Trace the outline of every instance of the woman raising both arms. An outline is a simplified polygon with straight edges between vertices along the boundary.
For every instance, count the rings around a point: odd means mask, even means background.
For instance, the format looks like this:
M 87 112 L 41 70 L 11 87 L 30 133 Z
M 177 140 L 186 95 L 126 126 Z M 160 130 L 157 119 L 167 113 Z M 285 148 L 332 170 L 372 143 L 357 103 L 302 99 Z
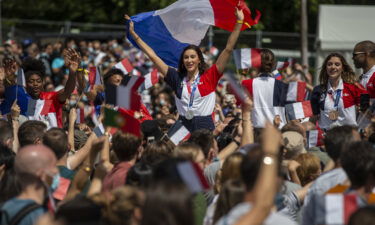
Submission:
M 242 9 L 235 8 L 235 13 L 237 21 L 233 31 L 229 37 L 225 48 L 220 54 L 215 64 L 209 68 L 205 62 L 201 51 L 199 47 L 194 45 L 190 45 L 185 48 L 181 54 L 177 70 L 169 66 L 160 58 L 156 54 L 153 49 L 149 46 L 138 36 L 134 30 L 134 25 L 129 16 L 125 15 L 125 19 L 129 20 L 129 32 L 143 52 L 149 57 L 159 71 L 166 82 L 174 91 L 176 104 L 180 119 L 185 127 L 191 132 L 198 129 L 205 128 L 210 130 L 214 130 L 214 123 L 212 119 L 212 115 L 215 104 L 215 90 L 219 80 L 221 77 L 235 45 L 240 33 L 241 28 L 243 24 L 244 16 Z

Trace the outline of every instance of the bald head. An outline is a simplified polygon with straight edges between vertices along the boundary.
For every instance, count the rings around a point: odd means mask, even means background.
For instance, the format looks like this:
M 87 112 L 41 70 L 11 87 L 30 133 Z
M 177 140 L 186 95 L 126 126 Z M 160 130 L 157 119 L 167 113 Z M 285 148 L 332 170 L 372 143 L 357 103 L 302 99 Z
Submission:
M 55 154 L 47 147 L 43 145 L 29 145 L 20 149 L 17 154 L 15 160 L 15 168 L 16 172 L 30 173 L 35 175 L 39 175 L 39 171 L 43 170 L 47 170 L 51 169 L 56 168 L 56 162 L 57 160 Z

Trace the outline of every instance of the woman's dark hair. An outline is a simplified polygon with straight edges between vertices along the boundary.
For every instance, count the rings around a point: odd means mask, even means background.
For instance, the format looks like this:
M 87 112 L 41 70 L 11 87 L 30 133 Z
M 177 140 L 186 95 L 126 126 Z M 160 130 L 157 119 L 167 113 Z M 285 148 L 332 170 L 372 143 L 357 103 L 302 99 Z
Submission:
M 225 215 L 236 205 L 241 202 L 242 202 L 246 192 L 246 188 L 242 181 L 238 180 L 227 180 L 223 185 L 218 198 L 216 207 L 213 218 L 213 224 L 217 224 L 216 223 L 221 217 Z
M 22 66 L 22 68 L 25 74 L 26 81 L 31 75 L 35 74 L 39 75 L 42 79 L 45 77 L 45 68 L 44 63 L 40 60 L 35 59 L 31 58 L 27 58 L 23 61 Z
M 141 161 L 137 163 L 132 167 L 131 167 L 126 177 L 126 184 L 129 185 L 136 187 L 145 188 L 149 187 L 152 181 L 153 173 L 152 167 Z
M 103 80 L 106 82 L 108 79 L 109 78 L 114 75 L 117 74 L 122 76 L 123 78 L 124 76 L 124 74 L 122 70 L 116 68 L 112 68 L 114 69 L 110 69 L 105 75 L 104 73 Z
M 174 184 L 168 183 L 160 183 L 155 186 L 146 193 L 146 200 L 144 205 L 142 209 L 142 215 L 141 225 L 190 225 L 194 224 L 194 219 L 192 197 L 190 192 L 184 184 L 178 183 Z
M 16 178 L 15 173 L 13 168 L 14 164 L 15 153 L 12 150 L 6 146 L 2 144 L 0 144 L 0 166 L 5 164 L 5 170 L 4 174 L 2 178 L 0 178 L 0 203 L 4 202 L 18 195 L 20 192 L 19 188 L 16 187 Z
M 275 67 L 276 64 L 275 57 L 274 53 L 271 50 L 267 49 L 262 49 L 260 50 L 261 60 L 261 67 L 259 68 L 259 72 L 262 73 L 271 73 Z
M 356 76 L 353 70 L 342 55 L 338 53 L 330 53 L 332 54 L 328 55 L 324 61 L 320 71 L 319 78 L 320 84 L 325 87 L 328 83 L 327 65 L 328 61 L 333 57 L 336 57 L 340 59 L 341 63 L 342 63 L 343 71 L 341 75 L 343 82 L 350 83 L 355 83 L 356 79 Z
M 183 61 L 184 53 L 188 50 L 195 50 L 197 54 L 200 61 L 198 68 L 200 74 L 203 74 L 208 67 L 204 60 L 203 54 L 199 47 L 195 45 L 190 45 L 186 47 L 185 47 L 180 56 L 178 68 L 178 72 L 184 74 L 188 73 L 184 65 Z

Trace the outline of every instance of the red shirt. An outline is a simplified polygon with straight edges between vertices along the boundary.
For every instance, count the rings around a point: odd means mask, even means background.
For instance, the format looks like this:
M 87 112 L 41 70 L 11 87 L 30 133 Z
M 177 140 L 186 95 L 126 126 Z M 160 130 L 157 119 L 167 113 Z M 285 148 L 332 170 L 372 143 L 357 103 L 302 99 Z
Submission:
M 125 184 L 127 174 L 129 170 L 132 166 L 133 165 L 128 162 L 121 162 L 117 164 L 116 164 L 112 170 L 106 175 L 103 181 L 103 191 L 105 192 L 110 191 Z

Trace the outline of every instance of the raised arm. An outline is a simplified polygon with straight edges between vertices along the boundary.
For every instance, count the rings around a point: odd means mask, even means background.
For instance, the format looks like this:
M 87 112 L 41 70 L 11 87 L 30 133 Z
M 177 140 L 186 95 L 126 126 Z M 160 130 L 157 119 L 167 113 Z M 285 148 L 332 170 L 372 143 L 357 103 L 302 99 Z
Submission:
M 217 68 L 220 73 L 223 73 L 226 65 L 231 55 L 238 38 L 243 24 L 244 16 L 242 9 L 236 8 L 235 10 L 235 14 L 237 18 L 237 21 L 233 30 L 229 37 L 225 48 L 220 54 L 216 62 L 216 64 Z
M 65 103 L 65 100 L 69 98 L 71 94 L 74 90 L 76 85 L 76 75 L 81 59 L 80 55 L 74 50 L 72 49 L 68 49 L 64 51 L 64 59 L 69 69 L 69 76 L 66 84 L 63 90 L 61 90 L 58 94 L 58 98 L 61 103 Z
M 157 55 L 151 47 L 147 44 L 138 36 L 134 30 L 134 23 L 133 23 L 128 15 L 125 15 L 124 18 L 129 21 L 129 30 L 130 34 L 133 38 L 137 44 L 141 49 L 150 59 L 155 65 L 158 70 L 162 75 L 164 77 L 166 76 L 168 69 L 168 65 L 159 57 Z

